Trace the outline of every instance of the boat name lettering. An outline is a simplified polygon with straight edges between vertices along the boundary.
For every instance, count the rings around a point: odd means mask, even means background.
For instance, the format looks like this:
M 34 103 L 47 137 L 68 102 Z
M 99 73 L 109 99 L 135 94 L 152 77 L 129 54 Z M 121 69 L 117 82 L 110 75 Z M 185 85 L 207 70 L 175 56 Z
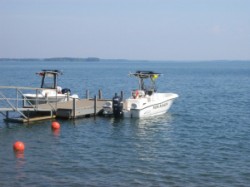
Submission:
M 159 104 L 153 106 L 153 109 L 155 109 L 167 106 L 168 104 L 168 102 L 163 103 Z

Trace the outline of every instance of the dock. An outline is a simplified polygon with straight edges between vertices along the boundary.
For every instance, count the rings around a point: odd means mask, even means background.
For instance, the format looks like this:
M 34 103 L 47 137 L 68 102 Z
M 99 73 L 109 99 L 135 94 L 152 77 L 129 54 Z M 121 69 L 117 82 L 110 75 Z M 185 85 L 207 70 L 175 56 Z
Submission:
M 72 119 L 82 117 L 97 115 L 101 113 L 102 111 L 102 107 L 107 100 L 99 99 L 84 99 L 80 100 L 76 100 L 66 102 L 58 103 L 57 104 L 56 118 L 65 118 Z
M 98 95 L 99 95 L 98 99 L 95 95 L 93 98 L 89 98 L 88 94 L 85 99 L 76 99 L 70 100 L 63 102 L 57 102 L 53 103 L 39 104 L 28 106 L 24 106 L 23 90 L 32 89 L 36 90 L 41 88 L 14 87 L 6 87 L 0 86 L 0 112 L 5 118 L 4 120 L 8 122 L 27 123 L 37 121 L 52 119 L 54 118 L 73 119 L 84 117 L 96 116 L 102 113 L 102 107 L 104 103 L 112 99 L 102 99 L 102 94 L 100 89 Z M 2 90 L 6 89 L 14 91 L 14 97 L 7 97 L 3 91 Z M 16 113 L 19 117 L 12 117 L 9 113 Z

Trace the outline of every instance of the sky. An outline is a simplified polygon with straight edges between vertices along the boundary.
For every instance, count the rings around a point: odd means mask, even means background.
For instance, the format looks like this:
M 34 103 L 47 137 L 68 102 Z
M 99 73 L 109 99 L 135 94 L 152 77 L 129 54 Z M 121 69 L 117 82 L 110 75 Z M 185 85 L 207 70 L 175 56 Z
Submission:
M 155 60 L 250 60 L 250 0 L 0 0 L 0 58 L 39 58 L 62 57 L 75 57 L 79 58 L 96 57 L 107 59 Z

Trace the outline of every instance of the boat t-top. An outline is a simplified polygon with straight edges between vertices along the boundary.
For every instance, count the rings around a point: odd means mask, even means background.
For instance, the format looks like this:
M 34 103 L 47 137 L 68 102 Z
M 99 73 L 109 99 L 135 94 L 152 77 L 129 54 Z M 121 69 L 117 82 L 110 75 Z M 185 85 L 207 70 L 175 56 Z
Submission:
M 104 111 L 104 114 L 112 114 L 116 117 L 122 116 L 132 118 L 140 118 L 159 115 L 167 112 L 171 106 L 173 102 L 178 96 L 177 94 L 173 93 L 157 93 L 155 81 L 162 74 L 151 71 L 137 71 L 134 73 L 130 73 L 129 75 L 137 78 L 139 82 L 138 88 L 132 91 L 131 96 L 123 101 L 122 98 L 116 95 L 111 102 L 107 102 L 103 107 Z
M 80 98 L 75 94 L 71 95 L 71 90 L 67 88 L 62 89 L 62 87 L 58 86 L 58 76 L 63 74 L 62 73 L 62 72 L 58 70 L 43 70 L 35 74 L 41 76 L 41 89 L 37 89 L 36 93 L 32 94 L 23 94 L 24 100 L 26 101 L 26 105 L 31 105 L 48 103 L 59 102 L 64 102 L 70 100 L 74 98 Z

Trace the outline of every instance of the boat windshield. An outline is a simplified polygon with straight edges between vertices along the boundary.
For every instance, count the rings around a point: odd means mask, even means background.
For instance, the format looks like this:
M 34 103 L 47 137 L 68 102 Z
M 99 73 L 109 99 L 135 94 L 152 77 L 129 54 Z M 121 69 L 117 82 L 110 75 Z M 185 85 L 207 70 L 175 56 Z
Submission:
M 56 70 L 42 70 L 44 71 L 37 73 L 41 76 L 42 76 L 41 88 L 43 88 L 56 89 L 57 85 L 57 81 L 58 77 L 59 74 L 63 74 L 60 71 Z
M 54 80 L 54 75 L 52 74 L 47 74 L 44 76 L 43 83 L 41 86 L 41 88 L 45 88 L 54 89 L 56 86 Z

